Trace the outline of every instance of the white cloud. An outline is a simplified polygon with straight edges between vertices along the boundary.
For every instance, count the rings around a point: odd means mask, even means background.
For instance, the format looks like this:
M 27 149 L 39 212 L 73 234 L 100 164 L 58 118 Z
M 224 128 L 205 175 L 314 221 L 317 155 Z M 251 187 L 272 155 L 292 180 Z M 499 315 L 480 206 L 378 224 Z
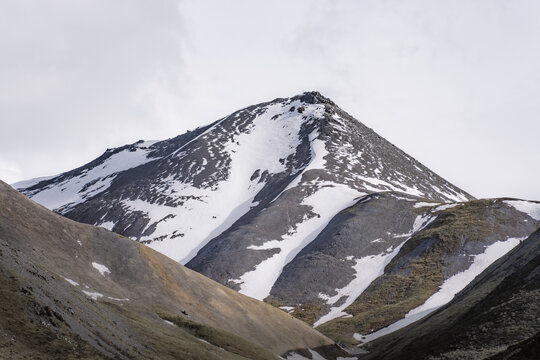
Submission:
M 54 173 L 75 167 L 101 153 L 108 147 L 136 140 L 149 134 L 167 137 L 168 132 L 177 131 L 178 126 L 168 126 L 166 117 L 156 111 L 165 96 L 174 96 L 178 91 L 181 61 L 180 51 L 182 24 L 177 2 L 125 1 L 7 1 L 0 4 L 0 46 L 2 53 L 0 60 L 0 116 L 2 127 L 0 135 L 1 156 L 4 160 L 20 164 L 22 177 Z M 0 177 L 9 179 L 9 174 L 2 173 Z M 155 131 L 161 128 L 168 131 Z
M 540 199 L 537 182 L 540 153 L 536 146 L 540 123 L 537 119 L 540 112 L 540 4 L 535 1 L 329 1 L 219 1 L 141 2 L 68 2 L 13 2 L 0 11 L 0 43 L 8 57 L 0 57 L 0 113 L 2 124 L 0 157 L 21 165 L 21 177 L 45 175 L 74 167 L 100 154 L 106 147 L 144 138 L 166 138 L 218 118 L 244 106 L 313 89 L 320 90 L 347 111 L 447 179 L 477 196 L 511 196 Z

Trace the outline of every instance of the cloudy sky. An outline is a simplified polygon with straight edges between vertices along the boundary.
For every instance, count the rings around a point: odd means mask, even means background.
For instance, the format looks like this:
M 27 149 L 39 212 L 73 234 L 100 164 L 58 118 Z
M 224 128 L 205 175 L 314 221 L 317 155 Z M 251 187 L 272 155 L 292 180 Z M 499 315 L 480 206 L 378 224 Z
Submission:
M 165 139 L 212 121 L 247 105 L 317 89 L 353 116 L 451 182 L 478 197 L 508 196 L 540 200 L 540 147 L 540 1 L 507 0 L 426 1 L 378 0 L 249 1 L 53 0 L 46 1 L 6 0 L 0 2 L 0 179 L 9 182 L 59 173 L 87 163 L 108 148 L 145 139 Z

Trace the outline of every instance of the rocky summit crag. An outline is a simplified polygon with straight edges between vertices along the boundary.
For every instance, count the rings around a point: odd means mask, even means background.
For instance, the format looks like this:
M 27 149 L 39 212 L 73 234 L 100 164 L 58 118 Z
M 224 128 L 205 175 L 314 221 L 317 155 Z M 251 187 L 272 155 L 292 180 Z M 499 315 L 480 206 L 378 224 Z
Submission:
M 400 321 L 404 326 L 445 304 L 487 267 L 536 230 L 540 219 L 540 203 L 513 199 L 478 200 L 440 177 L 368 128 L 317 92 L 309 92 L 294 97 L 275 100 L 240 110 L 209 125 L 165 141 L 143 141 L 106 151 L 102 156 L 79 168 L 57 176 L 13 184 L 17 189 L 35 201 L 71 219 L 103 227 L 143 243 L 192 269 L 244 294 L 266 301 L 313 326 L 344 346 L 353 346 L 380 336 L 386 327 Z

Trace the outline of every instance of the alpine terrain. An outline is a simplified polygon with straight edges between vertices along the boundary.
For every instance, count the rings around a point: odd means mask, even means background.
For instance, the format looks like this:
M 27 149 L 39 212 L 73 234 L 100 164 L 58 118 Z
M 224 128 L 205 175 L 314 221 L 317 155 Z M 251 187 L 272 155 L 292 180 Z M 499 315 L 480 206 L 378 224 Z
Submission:
M 405 326 L 429 314 L 447 303 L 493 263 L 516 247 L 538 229 L 540 218 L 540 203 L 516 199 L 477 199 L 445 180 L 362 124 L 318 92 L 309 92 L 289 98 L 282 98 L 242 109 L 209 125 L 164 141 L 144 141 L 108 150 L 100 157 L 81 167 L 59 175 L 12 184 L 15 188 L 33 200 L 67 218 L 108 229 L 137 241 L 242 294 L 267 302 L 314 327 L 347 349 L 352 356 L 363 351 L 358 346 Z M 525 334 L 501 342 L 500 349 L 527 339 Z

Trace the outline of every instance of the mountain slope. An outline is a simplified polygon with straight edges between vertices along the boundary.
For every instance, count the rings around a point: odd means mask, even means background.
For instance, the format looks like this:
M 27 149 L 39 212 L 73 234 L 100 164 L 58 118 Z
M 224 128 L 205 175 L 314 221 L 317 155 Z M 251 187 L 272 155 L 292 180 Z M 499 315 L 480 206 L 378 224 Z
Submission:
M 379 197 L 358 205 L 347 224 L 338 222 L 333 226 L 342 234 L 332 233 L 317 240 L 301 259 L 317 256 L 335 261 L 342 260 L 342 267 L 350 266 L 356 273 L 350 283 L 333 289 L 331 283 L 323 287 L 320 280 L 315 288 L 303 293 L 318 294 L 318 298 L 292 298 L 293 302 L 287 302 L 288 294 L 276 285 L 273 298 L 286 305 L 298 308 L 298 304 L 312 304 L 313 309 L 300 317 L 314 316 L 316 328 L 334 339 L 347 344 L 356 343 L 366 334 L 373 332 L 399 321 L 406 324 L 428 314 L 452 299 L 455 294 L 464 287 L 493 262 L 517 245 L 538 227 L 540 218 L 533 212 L 534 218 L 517 209 L 514 204 L 525 204 L 536 211 L 540 210 L 540 204 L 506 199 L 472 200 L 468 202 L 442 205 L 424 202 L 408 202 L 403 198 L 392 201 Z M 409 223 L 415 214 L 415 228 L 406 233 L 396 233 L 396 226 L 405 220 L 408 213 Z M 299 273 L 311 273 L 303 270 L 285 269 L 284 276 L 294 276 Z M 397 214 L 387 210 L 369 213 L 382 205 L 391 207 Z M 303 284 L 313 284 L 315 280 L 313 274 L 309 282 L 304 279 Z M 378 336 L 379 331 L 367 338 Z M 378 225 L 373 218 L 383 223 Z M 338 248 L 341 253 L 334 254 Z M 322 309 L 317 312 L 317 305 Z M 343 247 L 350 244 L 351 248 Z
M 540 230 L 537 230 L 508 254 L 494 263 L 457 295 L 453 301 L 426 318 L 366 345 L 370 352 L 364 359 L 401 359 L 411 357 L 418 359 L 485 359 L 532 359 L 537 358 L 540 308 Z
M 27 199 L 0 181 L 0 275 L 2 308 L 0 317 L 2 341 L 0 348 L 1 357 L 51 359 L 77 357 L 88 359 L 175 359 L 179 358 L 230 359 L 248 358 L 271 359 L 292 350 L 330 346 L 332 342 L 305 324 L 270 306 L 240 294 L 196 273 L 143 245 L 103 229 L 74 222 L 57 215 Z

